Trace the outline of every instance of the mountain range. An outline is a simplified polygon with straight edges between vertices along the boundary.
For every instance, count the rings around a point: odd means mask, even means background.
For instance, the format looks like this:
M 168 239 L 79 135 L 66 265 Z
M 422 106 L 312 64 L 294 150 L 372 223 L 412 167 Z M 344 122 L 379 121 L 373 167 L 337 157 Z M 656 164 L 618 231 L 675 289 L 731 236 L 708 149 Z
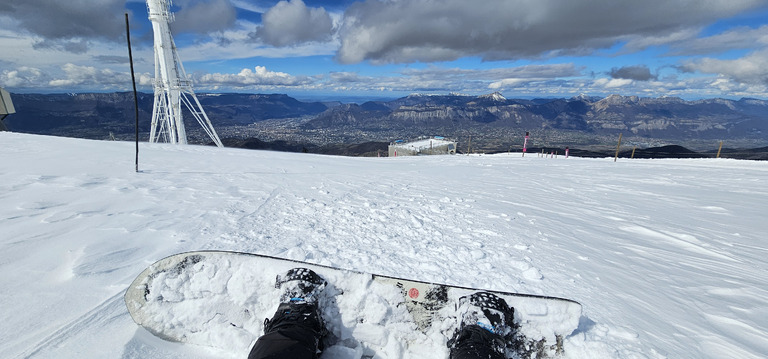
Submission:
M 716 99 L 688 101 L 678 98 L 648 98 L 614 95 L 602 99 L 584 96 L 567 99 L 548 99 L 534 100 L 506 99 L 498 93 L 481 96 L 439 95 L 414 95 L 387 102 L 371 102 L 360 104 L 348 104 L 331 108 L 304 125 L 309 128 L 326 128 L 344 126 L 374 129 L 408 127 L 450 129 L 463 129 L 481 126 L 491 128 L 535 131 L 558 130 L 578 131 L 597 134 L 625 134 L 653 138 L 674 140 L 685 139 L 747 139 L 768 140 L 768 101 L 749 99 L 734 100 Z
M 521 146 L 520 140 L 525 132 L 530 132 L 533 146 L 597 146 L 614 144 L 620 132 L 628 142 L 643 146 L 671 144 L 706 144 L 711 147 L 720 140 L 742 147 L 768 146 L 768 101 L 756 99 L 709 99 L 689 101 L 673 97 L 651 98 L 615 95 L 599 98 L 582 95 L 566 99 L 508 99 L 498 93 L 476 96 L 455 94 L 441 95 L 416 94 L 387 101 L 371 101 L 362 103 L 304 102 L 283 94 L 198 94 L 201 102 L 223 140 L 232 144 L 250 141 L 257 138 L 261 141 L 289 141 L 306 147 L 371 142 L 387 143 L 396 139 L 430 135 L 440 135 L 454 138 L 468 145 L 471 137 L 472 147 L 486 151 L 499 151 Z M 134 133 L 133 94 L 120 93 L 48 94 L 11 94 L 18 112 L 4 120 L 11 131 L 88 138 L 126 138 Z M 140 127 L 142 134 L 149 132 L 153 98 L 151 94 L 139 93 Z M 190 136 L 194 136 L 197 124 L 189 122 L 187 126 Z M 190 142 L 206 143 L 204 136 Z

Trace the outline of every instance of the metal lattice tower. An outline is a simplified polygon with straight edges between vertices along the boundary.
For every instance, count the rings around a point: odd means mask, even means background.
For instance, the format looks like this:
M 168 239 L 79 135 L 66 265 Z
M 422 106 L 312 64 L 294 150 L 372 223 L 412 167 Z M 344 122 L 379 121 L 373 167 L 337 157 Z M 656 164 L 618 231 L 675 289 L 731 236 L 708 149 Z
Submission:
M 155 70 L 154 89 L 154 102 L 149 142 L 168 142 L 176 144 L 187 144 L 187 138 L 182 115 L 182 103 L 219 148 L 223 146 L 208 117 L 203 109 L 192 88 L 192 84 L 185 72 L 182 64 L 178 56 L 176 47 L 170 31 L 169 24 L 173 19 L 173 15 L 170 11 L 171 0 L 147 0 L 149 18 L 152 22 L 154 37 Z

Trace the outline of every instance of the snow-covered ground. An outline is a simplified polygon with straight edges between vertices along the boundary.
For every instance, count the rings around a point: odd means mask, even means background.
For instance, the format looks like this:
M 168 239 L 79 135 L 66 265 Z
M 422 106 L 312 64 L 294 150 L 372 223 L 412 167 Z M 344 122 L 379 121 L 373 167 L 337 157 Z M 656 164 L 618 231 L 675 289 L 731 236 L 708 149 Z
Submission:
M 435 138 L 428 138 L 406 142 L 399 143 L 395 143 L 394 147 L 401 149 L 416 151 L 420 151 L 426 149 L 430 149 L 434 147 L 447 146 L 451 144 L 455 144 L 455 142 L 441 138 L 433 137 Z
M 565 340 L 566 358 L 762 358 L 768 351 L 768 163 L 730 160 L 631 160 L 521 157 L 519 153 L 488 156 L 446 156 L 382 158 L 352 158 L 188 146 L 141 144 L 141 173 L 134 172 L 134 144 L 4 133 L 0 133 L 3 156 L 0 167 L 0 304 L 0 357 L 167 358 L 244 358 L 248 353 L 219 351 L 161 341 L 136 326 L 126 311 L 122 296 L 129 283 L 150 263 L 177 252 L 202 249 L 247 251 L 384 274 L 474 287 L 567 297 L 582 302 L 584 310 L 579 329 Z

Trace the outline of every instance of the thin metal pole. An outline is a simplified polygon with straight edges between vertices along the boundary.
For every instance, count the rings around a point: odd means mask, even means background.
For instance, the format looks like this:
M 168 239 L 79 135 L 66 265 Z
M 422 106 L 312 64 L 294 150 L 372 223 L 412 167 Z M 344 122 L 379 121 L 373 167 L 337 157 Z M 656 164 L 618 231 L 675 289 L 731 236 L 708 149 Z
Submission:
M 468 144 L 467 155 L 471 154 L 470 153 L 471 147 L 471 136 L 470 134 Z
M 716 158 L 720 158 L 720 156 L 723 144 L 723 141 L 720 141 L 720 143 L 717 153 Z
M 138 168 L 139 160 L 139 114 L 137 93 L 135 77 L 131 48 L 130 33 L 129 20 L 128 13 L 125 13 L 125 17 L 128 49 L 130 66 L 133 86 L 134 101 L 135 109 L 135 171 L 139 173 L 139 166 Z

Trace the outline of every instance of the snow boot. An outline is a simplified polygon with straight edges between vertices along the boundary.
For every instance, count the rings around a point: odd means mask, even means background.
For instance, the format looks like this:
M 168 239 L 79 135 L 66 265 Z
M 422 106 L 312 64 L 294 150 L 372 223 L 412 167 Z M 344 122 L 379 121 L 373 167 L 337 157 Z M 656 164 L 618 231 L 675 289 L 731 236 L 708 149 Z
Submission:
M 325 287 L 327 283 L 324 279 L 313 271 L 305 268 L 296 268 L 289 270 L 284 276 L 277 276 L 276 283 L 276 288 L 282 289 L 279 306 L 273 317 L 264 321 L 264 335 L 257 340 L 249 355 L 248 359 L 286 358 L 307 359 L 317 358 L 322 350 L 321 345 L 322 338 L 326 336 L 327 331 L 318 306 L 318 296 Z
M 457 330 L 447 344 L 451 351 L 450 359 L 477 358 L 505 358 L 506 349 L 514 334 L 514 308 L 508 306 L 505 300 L 490 292 L 478 292 L 459 298 L 457 309 L 460 322 Z

